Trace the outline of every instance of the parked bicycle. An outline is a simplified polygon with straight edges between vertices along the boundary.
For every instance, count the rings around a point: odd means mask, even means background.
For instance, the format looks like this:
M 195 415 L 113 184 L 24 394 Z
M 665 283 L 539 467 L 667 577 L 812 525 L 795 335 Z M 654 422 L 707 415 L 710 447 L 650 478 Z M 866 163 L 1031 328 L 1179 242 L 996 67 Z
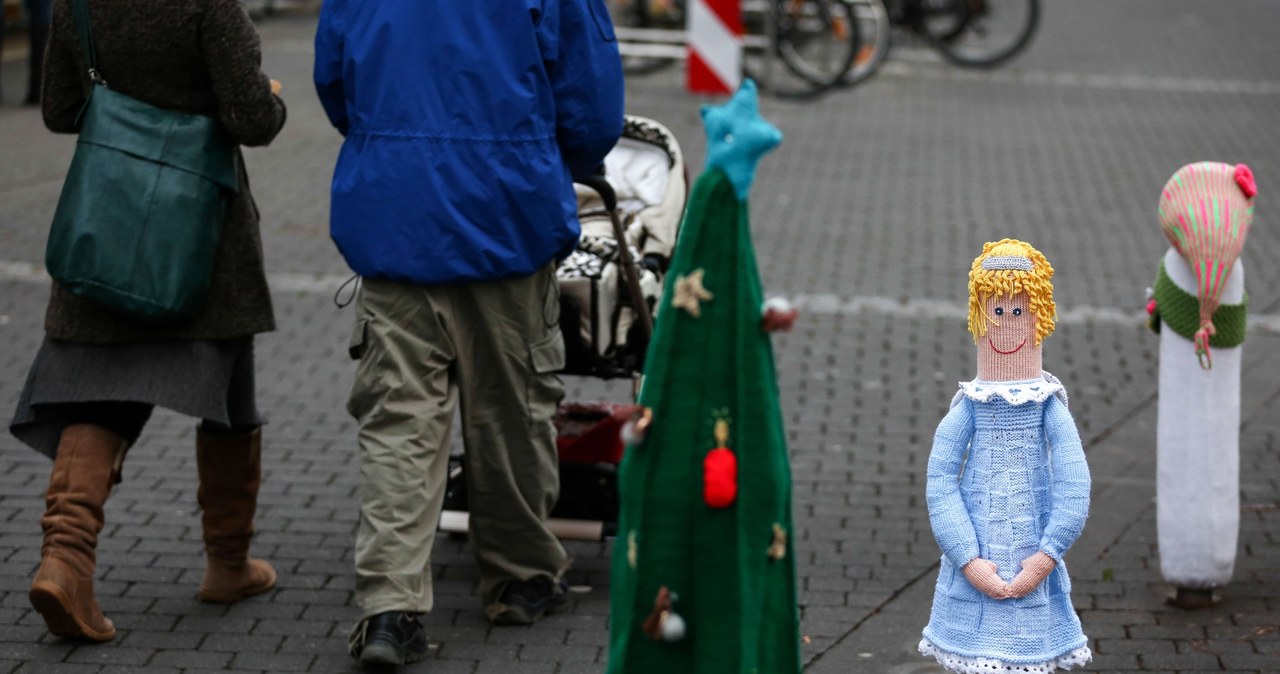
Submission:
M 900 27 L 915 33 L 950 62 L 966 67 L 990 68 L 1003 64 L 1027 47 L 1039 25 L 1039 0 L 843 0 L 852 4 L 859 28 L 861 51 L 852 67 L 843 78 L 845 84 L 854 84 L 870 76 L 886 58 L 890 49 L 892 27 Z
M 796 96 L 814 95 L 841 83 L 859 54 L 860 35 L 853 12 L 855 6 L 846 0 L 746 0 L 742 5 L 742 17 L 745 34 L 743 41 L 743 73 L 776 94 Z M 687 9 L 686 0 L 610 0 L 609 5 L 620 40 L 624 66 L 628 73 L 638 74 L 658 70 L 685 56 Z M 770 73 L 770 63 L 776 60 L 783 66 Z

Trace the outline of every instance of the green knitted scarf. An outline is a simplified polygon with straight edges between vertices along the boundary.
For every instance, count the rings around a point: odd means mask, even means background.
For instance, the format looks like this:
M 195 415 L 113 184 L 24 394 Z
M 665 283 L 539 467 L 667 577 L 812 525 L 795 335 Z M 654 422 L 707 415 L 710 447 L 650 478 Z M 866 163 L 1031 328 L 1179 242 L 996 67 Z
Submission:
M 1162 260 L 1154 287 L 1156 307 L 1149 324 L 1152 330 L 1159 333 L 1163 322 L 1178 334 L 1192 341 L 1200 326 L 1199 305 L 1198 297 L 1179 288 L 1168 275 Z M 1216 331 L 1210 338 L 1209 345 L 1216 348 L 1236 347 L 1243 343 L 1246 331 L 1247 295 L 1240 304 L 1220 304 L 1213 316 L 1213 325 Z

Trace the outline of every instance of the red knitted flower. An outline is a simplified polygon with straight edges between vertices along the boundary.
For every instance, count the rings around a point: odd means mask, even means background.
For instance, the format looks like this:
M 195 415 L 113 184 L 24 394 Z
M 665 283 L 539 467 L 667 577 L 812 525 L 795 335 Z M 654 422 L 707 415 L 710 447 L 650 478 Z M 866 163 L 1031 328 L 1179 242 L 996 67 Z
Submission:
M 1255 180 L 1251 170 L 1246 164 L 1239 164 L 1235 166 L 1234 175 L 1234 179 L 1246 197 L 1252 199 L 1257 193 L 1257 188 Z

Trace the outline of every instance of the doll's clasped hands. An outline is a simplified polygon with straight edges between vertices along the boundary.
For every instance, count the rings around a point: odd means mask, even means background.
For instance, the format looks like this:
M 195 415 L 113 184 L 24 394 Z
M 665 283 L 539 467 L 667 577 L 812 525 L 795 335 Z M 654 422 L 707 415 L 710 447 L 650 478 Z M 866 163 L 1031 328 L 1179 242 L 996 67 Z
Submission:
M 1029 594 L 1044 581 L 1056 566 L 1056 562 L 1041 550 L 1022 561 L 1022 569 L 1011 583 L 1005 583 L 999 575 L 996 564 L 988 559 L 974 558 L 961 569 L 966 578 L 974 587 L 987 596 L 999 600 L 1024 597 Z

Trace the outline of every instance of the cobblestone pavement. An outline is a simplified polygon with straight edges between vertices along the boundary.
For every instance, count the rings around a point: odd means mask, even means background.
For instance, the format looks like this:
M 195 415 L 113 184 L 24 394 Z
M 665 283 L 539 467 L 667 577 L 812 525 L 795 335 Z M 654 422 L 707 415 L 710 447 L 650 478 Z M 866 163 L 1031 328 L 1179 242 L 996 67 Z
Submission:
M 1063 320 L 1046 348 L 1046 366 L 1066 382 L 1095 477 L 1094 514 L 1069 560 L 1082 621 L 1097 656 L 1089 672 L 1280 672 L 1280 264 L 1279 212 L 1269 196 L 1280 181 L 1280 5 L 1267 0 L 1212 3 L 1187 0 L 1047 0 L 1043 26 L 1030 52 L 1004 71 L 958 72 L 908 44 L 881 75 L 860 88 L 810 103 L 763 101 L 763 111 L 787 135 L 783 147 L 761 165 L 751 207 L 761 267 L 771 293 L 795 296 L 806 310 L 795 332 L 777 339 L 779 378 L 793 461 L 805 661 L 810 672 L 940 672 L 912 651 L 927 616 L 938 556 L 923 504 L 924 470 L 932 435 L 958 380 L 973 376 L 973 353 L 964 327 L 965 273 L 982 242 L 1010 234 L 1031 241 L 1053 261 Z M 0 435 L 0 673 L 356 671 L 344 648 L 353 619 L 351 560 L 358 488 L 353 424 L 343 410 L 353 368 L 344 351 L 352 315 L 331 302 L 345 268 L 326 235 L 327 182 L 340 140 L 327 127 L 309 86 L 312 17 L 286 14 L 262 21 L 267 70 L 285 82 L 290 124 L 271 149 L 248 151 L 281 330 L 258 340 L 261 405 L 273 419 L 265 431 L 266 472 L 254 549 L 281 570 L 278 590 L 231 607 L 200 604 L 194 596 L 203 567 L 194 494 L 193 421 L 157 413 L 108 505 L 96 591 L 120 633 L 109 645 L 79 645 L 52 638 L 27 603 L 26 590 L 37 563 L 47 460 Z M 1256 224 L 1245 252 L 1253 328 L 1245 348 L 1240 540 L 1235 577 L 1218 608 L 1194 613 L 1167 607 L 1153 519 L 1156 339 L 1142 328 L 1143 293 L 1165 248 L 1154 207 L 1162 182 L 1183 163 L 1205 159 L 1250 163 L 1261 186 Z M 474 594 L 476 571 L 465 541 L 441 536 L 435 550 L 437 607 L 428 617 L 433 657 L 405 671 L 453 674 L 601 672 L 606 660 L 609 543 L 572 543 L 573 610 L 529 628 L 490 628 Z M 47 289 L 38 272 L 47 225 L 74 140 L 45 133 L 35 111 L 15 106 L 23 68 L 13 61 L 2 68 L 7 99 L 0 113 L 0 400 L 13 405 L 38 341 Z M 696 168 L 704 155 L 696 101 L 682 92 L 678 68 L 628 83 L 629 109 L 671 126 Z M 627 386 L 581 379 L 568 382 L 573 399 L 626 398 Z

